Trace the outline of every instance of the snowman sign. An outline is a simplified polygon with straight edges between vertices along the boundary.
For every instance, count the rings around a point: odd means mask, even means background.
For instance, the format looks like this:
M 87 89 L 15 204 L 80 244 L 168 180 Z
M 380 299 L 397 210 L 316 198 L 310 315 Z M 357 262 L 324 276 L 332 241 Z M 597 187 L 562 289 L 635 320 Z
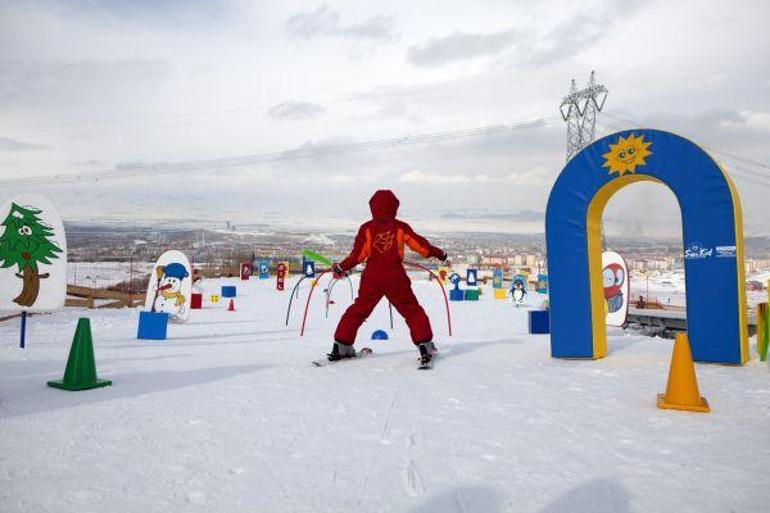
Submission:
M 168 313 L 170 321 L 185 322 L 189 315 L 192 288 L 190 266 L 187 257 L 179 251 L 171 250 L 163 253 L 156 263 L 151 274 L 145 304 L 145 309 L 150 312 L 157 313 Z

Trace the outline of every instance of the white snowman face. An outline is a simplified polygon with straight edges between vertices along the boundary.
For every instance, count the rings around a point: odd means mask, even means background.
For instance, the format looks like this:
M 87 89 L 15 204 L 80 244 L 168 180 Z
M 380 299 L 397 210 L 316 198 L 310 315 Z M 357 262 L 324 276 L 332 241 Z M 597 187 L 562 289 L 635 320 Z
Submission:
M 176 292 L 180 290 L 181 286 L 181 280 L 175 277 L 164 276 L 160 283 L 160 289 L 165 291 L 172 292 Z

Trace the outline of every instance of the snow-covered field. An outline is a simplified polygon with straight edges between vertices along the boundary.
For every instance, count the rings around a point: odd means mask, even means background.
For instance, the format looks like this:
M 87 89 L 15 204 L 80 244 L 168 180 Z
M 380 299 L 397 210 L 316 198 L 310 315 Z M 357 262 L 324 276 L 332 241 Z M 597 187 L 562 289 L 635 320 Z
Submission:
M 664 306 L 684 307 L 686 303 L 685 281 L 684 272 L 664 272 L 651 275 L 648 281 L 645 275 L 631 274 L 631 297 L 634 302 L 640 296 L 647 298 L 649 292 L 649 301 L 657 300 Z M 746 290 L 748 306 L 752 308 L 761 302 L 767 302 L 768 296 L 767 291 L 754 291 Z M 770 278 L 770 273 L 761 273 L 747 276 L 747 280 L 755 280 L 764 283 Z
M 446 513 L 457 512 L 770 512 L 770 427 L 770 365 L 753 360 L 744 367 L 697 365 L 701 393 L 711 402 L 712 414 L 698 414 L 658 410 L 655 396 L 665 388 L 672 341 L 611 332 L 609 357 L 597 362 L 550 359 L 548 337 L 527 335 L 526 311 L 482 295 L 482 302 L 452 304 L 454 338 L 447 337 L 443 301 L 435 283 L 415 282 L 415 290 L 432 319 L 441 355 L 432 371 L 416 371 L 416 353 L 400 318 L 386 343 L 365 341 L 374 329 L 388 329 L 385 303 L 362 329 L 360 341 L 376 350 L 373 358 L 321 368 L 309 364 L 328 350 L 335 323 L 350 298 L 348 289 L 340 283 L 328 320 L 324 317 L 322 294 L 315 295 L 305 337 L 298 337 L 301 305 L 296 305 L 289 328 L 283 325 L 288 292 L 277 293 L 273 281 L 238 284 L 237 312 L 227 312 L 224 301 L 193 312 L 189 323 L 170 326 L 170 339 L 160 342 L 137 341 L 135 310 L 67 311 L 29 318 L 28 350 L 17 348 L 18 320 L 0 323 L 0 512 L 383 512 Z M 73 393 L 45 387 L 46 380 L 61 378 L 77 317 L 91 317 L 99 375 L 114 381 L 112 387 Z

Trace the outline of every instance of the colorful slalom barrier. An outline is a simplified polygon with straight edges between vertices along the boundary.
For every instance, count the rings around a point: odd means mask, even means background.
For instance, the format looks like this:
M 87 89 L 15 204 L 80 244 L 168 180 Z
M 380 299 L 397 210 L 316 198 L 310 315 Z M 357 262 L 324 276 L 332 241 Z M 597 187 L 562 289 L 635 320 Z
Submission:
M 449 336 L 452 336 L 451 316 L 449 307 L 449 303 L 445 288 L 436 275 L 429 268 L 417 263 L 405 261 L 403 264 L 411 267 L 418 268 L 427 272 L 436 280 L 442 292 L 445 304 L 447 320 L 448 332 Z M 321 277 L 331 272 L 331 269 L 321 270 L 312 284 L 305 305 L 300 332 L 300 336 L 304 336 L 308 310 L 313 294 L 313 292 Z M 291 304 L 291 296 L 290 301 L 289 308 L 287 312 L 286 323 L 288 326 Z M 391 311 L 391 328 L 392 326 L 392 309 Z M 292 291 L 292 296 L 295 294 Z
M 332 271 L 329 268 L 320 272 L 317 277 L 313 282 L 311 286 L 305 306 L 304 311 L 302 323 L 301 325 L 300 336 L 304 336 L 305 329 L 308 310 L 312 298 L 313 292 L 321 277 L 322 277 Z
M 332 302 L 331 296 L 335 285 L 341 280 L 341 278 L 333 277 L 326 289 L 326 293 L 325 314 L 328 319 L 329 307 Z M 355 300 L 355 295 L 352 283 L 352 281 L 349 276 L 345 276 L 349 285 L 350 290 L 351 300 Z

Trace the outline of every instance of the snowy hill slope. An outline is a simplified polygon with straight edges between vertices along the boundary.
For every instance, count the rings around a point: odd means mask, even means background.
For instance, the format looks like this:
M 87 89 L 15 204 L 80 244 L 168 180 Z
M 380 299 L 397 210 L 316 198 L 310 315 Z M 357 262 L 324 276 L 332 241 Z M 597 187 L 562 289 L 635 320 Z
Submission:
M 770 462 L 770 365 L 752 361 L 745 368 L 698 364 L 699 385 L 714 409 L 710 415 L 658 410 L 654 398 L 665 388 L 672 341 L 610 333 L 610 356 L 600 361 L 564 361 L 549 357 L 548 337 L 527 335 L 526 311 L 484 295 L 479 303 L 452 303 L 454 338 L 447 337 L 443 301 L 435 283 L 415 281 L 415 290 L 431 318 L 441 354 L 433 371 L 415 371 L 417 353 L 399 316 L 388 342 L 367 341 L 373 329 L 389 329 L 386 304 L 381 304 L 359 335 L 359 346 L 370 345 L 376 352 L 373 358 L 316 369 L 309 363 L 329 350 L 336 320 L 351 299 L 344 283 L 335 288 L 329 319 L 324 318 L 322 293 L 314 297 L 305 338 L 298 335 L 304 287 L 288 328 L 283 323 L 289 292 L 277 293 L 272 280 L 238 285 L 237 312 L 227 312 L 223 302 L 192 313 L 189 323 L 171 326 L 167 342 L 136 341 L 137 310 L 66 311 L 29 319 L 28 350 L 17 349 L 17 321 L 0 323 L 0 511 L 7 512 L 407 512 L 640 512 L 644 511 L 761 512 L 770 509 L 770 490 L 765 481 Z M 45 381 L 61 377 L 78 315 L 91 317 L 99 376 L 114 380 L 111 387 L 72 394 L 46 387 Z

